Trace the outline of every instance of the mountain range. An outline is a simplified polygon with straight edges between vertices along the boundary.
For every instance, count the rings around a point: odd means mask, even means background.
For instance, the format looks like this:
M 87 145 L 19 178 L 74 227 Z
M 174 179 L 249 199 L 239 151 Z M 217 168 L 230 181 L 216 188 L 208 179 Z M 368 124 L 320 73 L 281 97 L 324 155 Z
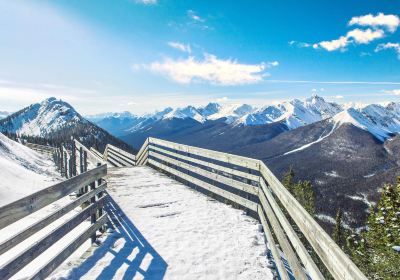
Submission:
M 393 182 L 400 171 L 400 126 L 400 103 L 390 103 L 385 105 L 373 104 L 362 106 L 351 106 L 328 102 L 319 96 L 315 95 L 302 101 L 297 99 L 256 108 L 247 104 L 227 105 L 213 103 L 200 107 L 189 106 L 175 109 L 167 108 L 160 112 L 140 116 L 124 113 L 122 118 L 116 114 L 108 116 L 94 122 L 138 149 L 147 137 L 152 136 L 185 144 L 262 159 L 280 179 L 290 166 L 295 170 L 297 180 L 311 180 L 317 195 L 317 210 L 319 219 L 329 227 L 338 208 L 344 210 L 344 219 L 347 225 L 354 227 L 362 225 L 369 209 L 378 200 L 380 187 L 386 182 Z

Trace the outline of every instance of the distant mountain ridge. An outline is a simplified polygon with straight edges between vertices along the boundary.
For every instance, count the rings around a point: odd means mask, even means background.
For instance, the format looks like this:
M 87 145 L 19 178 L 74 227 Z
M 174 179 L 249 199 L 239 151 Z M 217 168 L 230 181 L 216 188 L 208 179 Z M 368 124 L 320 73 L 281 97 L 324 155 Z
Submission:
M 28 136 L 42 137 L 54 140 L 59 143 L 71 141 L 72 138 L 79 138 L 85 144 L 89 146 L 93 146 L 100 150 L 104 149 L 106 144 L 109 143 L 132 151 L 132 148 L 121 140 L 113 136 L 106 131 L 82 117 L 71 105 L 64 101 L 51 97 L 39 103 L 33 104 L 0 120 L 0 132 L 4 132 L 14 134 L 20 134 Z
M 383 141 L 389 137 L 400 132 L 400 103 L 391 103 L 386 106 L 375 104 L 362 107 L 357 106 L 351 107 L 342 105 L 332 102 L 328 102 L 323 98 L 317 95 L 313 96 L 302 101 L 297 99 L 282 102 L 278 104 L 268 105 L 258 108 L 245 104 L 226 104 L 210 103 L 206 106 L 196 107 L 190 105 L 186 107 L 173 109 L 169 107 L 162 111 L 141 116 L 131 114 L 128 112 L 110 114 L 104 118 L 91 117 L 89 119 L 118 137 L 129 138 L 129 134 L 140 133 L 144 130 L 150 131 L 159 121 L 159 124 L 175 119 L 183 121 L 192 120 L 200 124 L 204 124 L 210 121 L 222 121 L 231 126 L 257 126 L 275 123 L 280 123 L 285 125 L 288 130 L 294 129 L 330 118 L 339 124 L 346 123 L 350 123 L 371 133 L 381 141 Z

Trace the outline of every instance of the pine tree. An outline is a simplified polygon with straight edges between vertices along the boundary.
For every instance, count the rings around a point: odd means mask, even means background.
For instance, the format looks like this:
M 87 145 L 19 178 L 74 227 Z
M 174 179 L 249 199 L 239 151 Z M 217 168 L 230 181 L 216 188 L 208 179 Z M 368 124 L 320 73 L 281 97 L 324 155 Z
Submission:
M 336 215 L 336 222 L 333 234 L 333 238 L 336 243 L 341 247 L 343 246 L 343 236 L 342 219 L 343 213 L 341 209 L 342 208 L 338 208 Z
M 294 192 L 294 181 L 295 173 L 292 167 L 293 166 L 290 166 L 288 171 L 285 173 L 284 174 L 282 182 L 285 187 L 289 190 L 289 192 L 293 194 Z
M 314 215 L 315 213 L 315 193 L 312 186 L 310 181 L 300 181 L 294 185 L 293 188 L 293 194 L 294 196 L 310 215 Z
M 371 210 L 367 223 L 367 230 L 360 235 L 354 234 L 348 238 L 348 245 L 351 256 L 353 260 L 367 276 L 372 279 L 387 279 L 389 280 L 400 279 L 400 253 L 395 250 L 396 246 L 400 246 L 400 180 L 399 178 L 396 186 L 388 184 L 384 186 L 379 202 L 376 208 Z

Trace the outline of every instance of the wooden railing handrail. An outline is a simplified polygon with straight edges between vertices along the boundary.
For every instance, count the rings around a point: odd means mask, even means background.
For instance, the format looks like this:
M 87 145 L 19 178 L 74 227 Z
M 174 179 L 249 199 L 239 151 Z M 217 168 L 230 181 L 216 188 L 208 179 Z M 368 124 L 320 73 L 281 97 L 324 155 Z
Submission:
M 0 207 L 0 229 L 12 224 L 52 203 L 75 193 L 75 199 L 62 206 L 22 230 L 0 242 L 0 255 L 4 254 L 28 238 L 35 236 L 44 228 L 57 221 L 72 210 L 82 209 L 53 229 L 41 236 L 32 244 L 16 255 L 10 255 L 10 259 L 0 266 L 0 279 L 9 279 L 51 247 L 55 243 L 62 239 L 80 224 L 90 218 L 91 226 L 81 233 L 69 244 L 65 247 L 53 258 L 37 271 L 29 279 L 42 279 L 46 277 L 81 245 L 90 238 L 93 244 L 96 239 L 96 232 L 104 226 L 108 219 L 103 209 L 107 198 L 105 191 L 107 184 L 104 178 L 107 174 L 107 164 L 102 164 L 97 160 L 97 167 L 87 171 L 87 158 L 92 154 L 88 149 L 78 142 L 74 142 L 71 151 L 67 150 L 64 145 L 53 149 L 53 158 L 61 174 L 66 180 L 36 192 L 6 205 Z M 75 155 L 77 151 L 75 144 L 79 146 L 79 156 Z M 75 169 L 78 161 L 80 172 Z M 41 149 L 37 146 L 31 146 L 32 149 Z
M 133 161 L 135 161 L 136 156 L 135 155 L 125 151 L 117 147 L 110 144 L 107 144 L 106 148 L 108 148 L 113 150 L 119 153 L 120 154 L 124 155 L 124 156 Z
M 107 165 L 102 165 L 79 175 L 46 188 L 6 205 L 0 207 L 0 229 L 1 229 L 14 222 L 30 214 L 35 212 L 57 200 L 95 181 L 104 177 L 107 173 Z
M 82 147 L 83 150 L 87 153 L 89 161 L 91 158 L 95 163 L 99 162 L 103 164 L 106 162 L 102 159 L 98 159 L 100 158 L 89 149 L 81 143 L 78 140 L 74 139 L 74 143 L 76 148 L 78 148 L 78 149 Z
M 299 259 L 312 279 L 324 279 L 324 277 L 297 235 L 274 197 L 276 197 L 306 238 L 318 256 L 335 279 L 367 279 L 360 270 L 331 238 L 316 221 L 300 204 L 282 184 L 262 161 L 250 158 L 209 150 L 150 137 L 145 142 L 136 156 L 136 165 L 148 164 L 224 197 L 258 213 L 268 239 L 272 237 L 271 229 L 275 234 L 296 279 L 307 279 L 302 269 L 299 265 Z M 195 178 L 188 173 L 177 170 L 175 166 L 212 180 L 212 181 L 236 188 L 252 195 L 256 194 L 260 202 L 253 202 L 230 192 L 219 188 L 201 179 Z M 271 249 L 282 279 L 289 279 L 283 270 L 276 250 Z M 255 193 L 250 185 L 242 182 L 238 183 L 241 177 L 244 180 L 252 180 L 259 183 Z M 237 168 L 219 164 L 218 162 L 249 169 L 249 174 Z
M 246 157 L 220 152 L 192 146 L 180 144 L 168 141 L 149 137 L 149 143 L 159 145 L 179 151 L 194 155 L 212 159 L 220 161 L 251 169 L 258 170 L 260 161 L 258 160 Z

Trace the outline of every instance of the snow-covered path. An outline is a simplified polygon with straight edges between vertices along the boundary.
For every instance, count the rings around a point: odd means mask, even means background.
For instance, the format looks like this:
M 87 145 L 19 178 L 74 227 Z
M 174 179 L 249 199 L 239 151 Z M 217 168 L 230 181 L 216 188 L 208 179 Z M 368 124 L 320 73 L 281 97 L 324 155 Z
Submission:
M 111 200 L 107 207 L 114 223 L 119 224 L 118 231 L 105 237 L 103 245 L 84 258 L 71 260 L 58 269 L 53 277 L 67 279 L 272 279 L 272 273 L 267 267 L 267 260 L 265 256 L 266 247 L 257 221 L 247 216 L 241 211 L 214 200 L 148 167 L 109 169 L 109 185 L 108 190 Z

